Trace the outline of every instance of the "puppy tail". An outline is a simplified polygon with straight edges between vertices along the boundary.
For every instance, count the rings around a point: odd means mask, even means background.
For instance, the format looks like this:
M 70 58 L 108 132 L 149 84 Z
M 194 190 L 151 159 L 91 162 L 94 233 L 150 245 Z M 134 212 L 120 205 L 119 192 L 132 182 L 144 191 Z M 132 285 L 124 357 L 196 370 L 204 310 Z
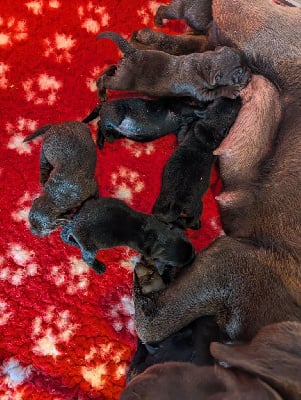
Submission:
M 115 32 L 110 31 L 106 31 L 97 35 L 97 39 L 107 38 L 110 39 L 116 43 L 125 56 L 128 56 L 133 53 L 137 50 L 125 39 L 119 34 Z
M 23 142 L 27 142 L 32 140 L 44 134 L 51 128 L 52 124 L 48 124 L 50 125 L 45 125 L 39 128 L 34 132 L 30 135 L 26 137 L 23 141 Z

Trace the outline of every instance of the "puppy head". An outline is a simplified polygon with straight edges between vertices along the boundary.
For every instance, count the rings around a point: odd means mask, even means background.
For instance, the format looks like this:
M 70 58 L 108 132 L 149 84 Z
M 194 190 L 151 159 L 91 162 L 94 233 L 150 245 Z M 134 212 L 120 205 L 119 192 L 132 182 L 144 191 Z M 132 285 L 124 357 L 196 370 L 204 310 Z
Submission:
M 220 137 L 222 138 L 226 136 L 229 130 L 233 124 L 238 114 L 241 107 L 242 102 L 240 97 L 233 99 L 229 99 L 224 97 L 220 97 L 208 106 L 205 110 L 200 112 L 196 111 L 195 112 L 200 118 L 200 125 L 212 131 Z
M 148 368 L 141 374 L 137 376 L 130 382 L 121 395 L 120 400 L 181 400 L 185 399 L 194 400 L 234 400 L 252 400 L 256 399 L 265 400 L 281 400 L 281 397 L 272 389 L 258 379 L 242 372 L 235 372 L 226 370 L 219 367 L 198 367 L 190 363 L 178 362 L 165 362 L 167 363 L 158 364 Z
M 146 256 L 165 265 L 182 267 L 192 262 L 195 256 L 195 251 L 190 241 L 183 236 L 181 230 L 168 225 L 160 221 L 154 216 L 152 216 L 151 223 L 148 223 L 145 228 L 146 238 L 145 246 L 146 252 Z
M 62 224 L 66 220 L 61 218 L 61 213 L 49 199 L 47 195 L 42 195 L 33 201 L 32 206 L 29 213 L 29 217 L 30 229 L 33 234 L 37 236 L 46 236 Z
M 211 53 L 209 60 L 208 73 L 208 82 L 212 87 L 223 86 L 237 85 L 245 86 L 250 81 L 251 77 L 251 72 L 246 63 L 244 59 L 243 55 L 239 50 L 225 46 L 219 47 Z

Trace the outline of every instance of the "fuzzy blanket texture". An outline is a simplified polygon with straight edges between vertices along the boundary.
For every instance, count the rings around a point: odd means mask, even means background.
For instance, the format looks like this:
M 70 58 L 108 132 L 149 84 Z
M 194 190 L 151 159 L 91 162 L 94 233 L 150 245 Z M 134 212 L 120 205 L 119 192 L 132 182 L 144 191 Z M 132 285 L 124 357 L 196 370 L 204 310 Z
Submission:
M 136 338 L 132 294 L 133 270 L 138 254 L 127 247 L 123 247 L 100 251 L 101 258 L 107 265 L 106 274 L 98 275 L 82 261 L 79 249 L 67 245 L 60 240 L 59 230 L 43 238 L 33 236 L 29 230 L 28 215 L 32 200 L 42 192 L 39 182 L 39 159 L 41 139 L 23 145 L 22 140 L 38 127 L 50 123 L 83 119 L 98 103 L 95 80 L 107 66 L 118 61 L 121 55 L 116 45 L 106 40 L 96 40 L 96 34 L 106 30 L 116 31 L 127 37 L 136 29 L 153 26 L 153 16 L 160 3 L 155 1 L 137 0 L 75 0 L 71 2 L 62 0 L 1 0 L 0 12 L 1 163 L 0 168 L 1 203 L 0 272 L 0 400 L 58 400 L 117 399 L 125 384 L 125 375 L 136 346 Z M 111 144 L 105 143 L 104 150 L 97 150 L 98 157 L 96 173 L 101 195 L 120 198 L 136 210 L 150 213 L 160 189 L 162 169 L 177 145 L 175 135 L 170 135 L 149 143 L 137 143 L 124 139 Z M 215 197 L 222 189 L 216 168 L 212 172 L 211 185 L 204 198 L 204 211 L 201 218 L 203 226 L 198 231 L 188 230 L 187 234 L 197 251 L 209 245 L 222 231 Z M 162 30 L 168 33 L 181 33 L 185 27 L 180 21 L 171 21 Z M 123 92 L 109 92 L 109 100 L 129 96 Z M 96 130 L 95 124 L 90 126 L 94 138 Z

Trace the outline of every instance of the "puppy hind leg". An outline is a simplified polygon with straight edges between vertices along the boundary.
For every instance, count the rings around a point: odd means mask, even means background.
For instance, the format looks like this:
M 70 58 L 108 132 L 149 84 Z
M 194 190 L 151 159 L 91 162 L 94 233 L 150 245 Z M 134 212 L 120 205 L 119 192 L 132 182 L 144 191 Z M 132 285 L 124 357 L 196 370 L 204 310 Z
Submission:
M 98 104 L 87 117 L 82 120 L 83 123 L 88 123 L 94 120 L 99 117 L 99 113 L 101 109 L 102 105 L 100 104 Z
M 97 130 L 96 139 L 97 145 L 99 149 L 103 149 L 104 145 L 105 137 L 102 130 L 102 125 L 100 119 L 97 123 L 98 127 Z

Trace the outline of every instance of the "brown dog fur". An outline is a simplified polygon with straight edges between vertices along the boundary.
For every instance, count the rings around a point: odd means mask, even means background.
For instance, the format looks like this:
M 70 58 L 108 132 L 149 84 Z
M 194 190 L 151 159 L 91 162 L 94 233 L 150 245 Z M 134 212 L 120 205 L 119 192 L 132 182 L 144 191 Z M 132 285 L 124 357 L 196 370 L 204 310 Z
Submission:
M 207 249 L 199 254 L 191 267 L 153 300 L 142 298 L 137 293 L 135 298 L 136 316 L 136 325 L 139 337 L 146 342 L 159 341 L 201 316 L 214 314 L 222 331 L 232 339 L 246 340 L 252 338 L 263 325 L 284 320 L 301 320 L 301 273 L 300 269 L 301 253 L 300 231 L 301 221 L 300 189 L 301 185 L 300 163 L 301 147 L 301 101 L 299 92 L 292 94 L 290 106 L 285 109 L 277 134 L 275 146 L 261 164 L 259 176 L 244 181 L 244 187 L 249 187 L 251 201 L 237 203 L 227 209 L 229 214 L 233 210 L 240 215 L 233 219 L 223 216 L 223 221 L 227 220 L 228 235 L 218 239 Z M 261 128 L 249 118 L 249 135 L 262 135 L 262 130 L 254 131 L 253 127 Z M 264 109 L 266 100 L 259 96 L 259 103 Z M 254 113 L 253 120 L 259 117 Z M 239 162 L 235 168 L 241 168 Z M 266 124 L 262 120 L 262 128 Z
M 298 400 L 301 398 L 301 323 L 289 322 L 274 324 L 264 327 L 248 345 L 225 345 L 218 343 L 211 343 L 211 352 L 214 357 L 231 367 L 236 368 L 257 376 L 279 392 L 285 399 Z
M 134 31 L 130 39 L 130 43 L 136 48 L 142 50 L 159 50 L 172 55 L 183 55 L 197 52 L 201 53 L 208 50 L 214 50 L 214 46 L 209 43 L 208 36 L 187 34 L 180 35 L 168 34 L 160 31 L 156 31 L 149 28 L 145 28 L 140 30 Z
M 207 400 L 252 400 L 256 399 L 265 400 L 281 400 L 281 397 L 274 390 L 259 379 L 241 371 L 237 371 L 227 370 L 217 366 L 201 367 L 196 366 L 190 363 L 182 362 L 167 362 L 149 367 L 146 371 L 134 378 L 128 385 L 121 394 L 120 400 L 135 400 L 139 399 L 148 400 L 181 400 L 185 399 L 194 400 Z
M 97 38 L 108 38 L 116 42 L 124 54 L 124 56 L 116 67 L 112 67 L 97 79 L 98 95 L 101 100 L 106 99 L 106 89 L 123 90 L 141 92 L 151 96 L 188 96 L 193 97 L 200 101 L 210 101 L 220 97 L 236 98 L 239 94 L 241 88 L 247 84 L 250 79 L 250 72 L 244 62 L 242 55 L 239 51 L 225 46 L 213 51 L 207 51 L 203 53 L 196 53 L 180 56 L 174 56 L 157 50 L 139 50 L 130 45 L 121 35 L 113 32 L 102 32 Z

